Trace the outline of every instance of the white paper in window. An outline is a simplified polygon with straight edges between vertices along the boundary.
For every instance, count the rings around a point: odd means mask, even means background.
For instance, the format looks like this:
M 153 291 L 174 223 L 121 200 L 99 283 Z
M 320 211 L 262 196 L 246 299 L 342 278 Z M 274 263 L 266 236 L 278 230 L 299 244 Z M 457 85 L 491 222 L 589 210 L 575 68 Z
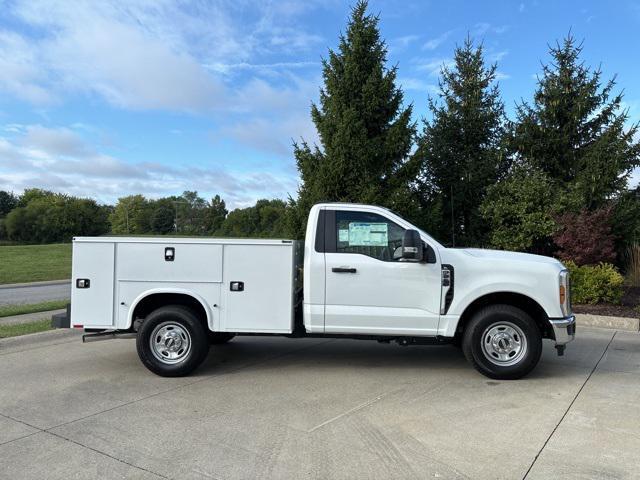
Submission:
M 352 222 L 349 224 L 348 237 L 349 246 L 380 246 L 384 247 L 388 246 L 388 223 L 376 223 Z
M 347 229 L 339 229 L 339 234 L 338 238 L 339 242 L 349 242 L 349 230 Z

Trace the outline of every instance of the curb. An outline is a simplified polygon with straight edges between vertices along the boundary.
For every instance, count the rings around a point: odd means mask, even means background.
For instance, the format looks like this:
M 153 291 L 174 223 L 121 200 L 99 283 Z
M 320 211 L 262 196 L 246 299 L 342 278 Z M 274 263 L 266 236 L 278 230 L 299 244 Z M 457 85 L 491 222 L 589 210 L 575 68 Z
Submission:
M 57 329 L 47 331 L 6 338 L 0 339 L 0 355 L 9 349 L 9 353 L 15 348 L 26 346 L 36 346 L 40 344 L 45 344 L 51 341 L 80 338 L 83 332 L 81 330 L 71 329 Z
M 640 332 L 640 319 L 636 318 L 620 317 L 586 314 L 575 314 L 577 324 L 579 326 L 603 328 L 636 332 Z
M 33 287 L 53 285 L 60 285 L 64 284 L 71 283 L 71 279 L 65 279 L 61 280 L 42 281 L 34 282 L 20 283 L 8 284 L 4 284 L 0 285 L 0 289 L 25 288 L 29 287 Z
M 31 323 L 43 320 L 50 318 L 54 315 L 60 313 L 65 313 L 67 309 L 57 309 L 53 310 L 38 312 L 34 312 L 26 314 L 14 315 L 10 316 L 0 317 L 0 325 L 11 325 Z

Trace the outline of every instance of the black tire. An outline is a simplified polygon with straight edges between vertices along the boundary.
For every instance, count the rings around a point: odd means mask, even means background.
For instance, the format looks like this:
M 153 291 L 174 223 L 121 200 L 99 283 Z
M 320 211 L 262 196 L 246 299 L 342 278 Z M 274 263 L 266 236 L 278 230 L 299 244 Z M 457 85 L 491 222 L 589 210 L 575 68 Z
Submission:
M 142 363 L 155 374 L 166 377 L 177 377 L 187 375 L 197 368 L 206 358 L 209 350 L 209 344 L 207 331 L 200 320 L 193 311 L 185 307 L 177 305 L 172 305 L 159 308 L 150 313 L 144 321 L 138 331 L 136 339 L 137 352 Z M 152 346 L 152 336 L 156 338 L 153 341 L 156 346 Z
M 489 378 L 504 380 L 519 379 L 531 372 L 539 361 L 542 351 L 542 335 L 537 325 L 530 315 L 518 308 L 510 305 L 490 305 L 476 312 L 464 330 L 462 348 L 466 359 L 481 373 Z
M 236 335 L 232 333 L 220 332 L 214 332 L 208 331 L 209 341 L 210 345 L 219 345 L 227 343 L 233 339 Z

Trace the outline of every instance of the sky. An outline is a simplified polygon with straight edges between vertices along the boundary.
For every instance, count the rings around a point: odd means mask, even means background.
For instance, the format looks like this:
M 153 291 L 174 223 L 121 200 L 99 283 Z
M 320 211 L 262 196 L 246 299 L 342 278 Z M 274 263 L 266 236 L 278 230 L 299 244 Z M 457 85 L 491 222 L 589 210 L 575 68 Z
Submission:
M 140 0 L 112 1 L 0 0 L 0 189 L 19 193 L 26 188 L 37 187 L 96 199 L 102 203 L 114 203 L 119 197 L 139 192 L 153 199 L 194 189 L 207 199 L 219 193 L 231 208 L 249 206 L 260 198 L 284 198 L 296 195 L 298 180 L 292 145 L 294 141 L 319 142 L 308 111 L 317 98 L 322 82 L 322 62 L 344 31 L 353 2 L 302 0 L 264 1 L 216 1 Z M 380 31 L 388 46 L 388 66 L 398 66 L 398 80 L 418 122 L 427 115 L 427 98 L 438 94 L 438 74 L 442 65 L 450 64 L 455 47 L 468 35 L 484 45 L 487 60 L 498 64 L 499 84 L 508 113 L 512 116 L 516 102 L 531 99 L 542 62 L 549 61 L 548 46 L 569 33 L 584 41 L 583 58 L 587 65 L 601 67 L 605 80 L 616 75 L 632 122 L 640 120 L 640 64 L 638 60 L 640 17 L 640 1 L 432 1 L 370 0 L 370 11 L 380 15 Z M 632 183 L 640 181 L 640 171 L 635 171 Z

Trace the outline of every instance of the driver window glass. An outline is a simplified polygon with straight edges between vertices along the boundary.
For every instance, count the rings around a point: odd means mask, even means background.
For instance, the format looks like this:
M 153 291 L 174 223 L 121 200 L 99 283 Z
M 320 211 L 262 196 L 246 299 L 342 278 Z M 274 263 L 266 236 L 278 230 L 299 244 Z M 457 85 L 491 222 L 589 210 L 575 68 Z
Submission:
M 394 252 L 397 248 L 401 247 L 405 229 L 384 217 L 374 213 L 350 211 L 336 211 L 336 253 L 354 253 L 366 255 L 382 261 L 394 261 Z

